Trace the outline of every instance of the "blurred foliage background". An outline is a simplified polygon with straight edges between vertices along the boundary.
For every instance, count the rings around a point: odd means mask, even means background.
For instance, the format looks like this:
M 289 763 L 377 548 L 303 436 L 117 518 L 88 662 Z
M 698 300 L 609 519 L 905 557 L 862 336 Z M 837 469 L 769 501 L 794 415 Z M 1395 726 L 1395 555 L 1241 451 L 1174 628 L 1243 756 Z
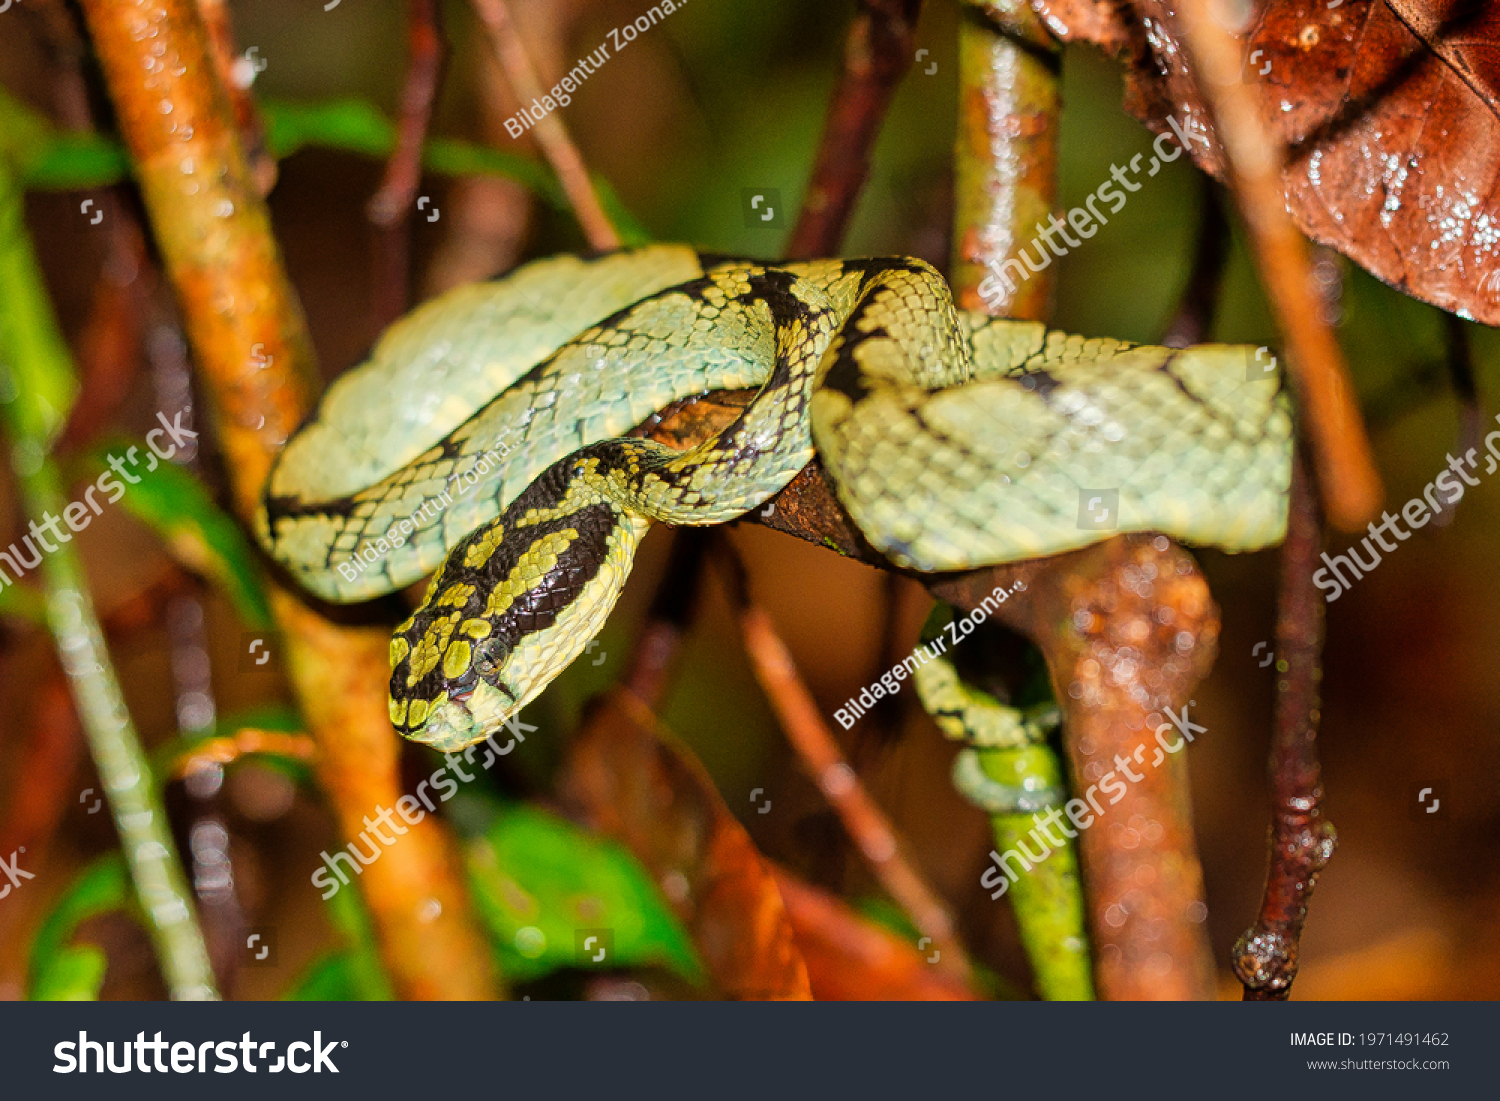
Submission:
M 1424 528 L 1329 609 L 1321 739 L 1328 808 L 1340 839 L 1303 936 L 1298 998 L 1473 998 L 1500 994 L 1500 946 L 1491 934 L 1500 898 L 1500 675 L 1500 588 L 1493 584 L 1500 477 L 1467 491 L 1450 526 Z M 777 256 L 809 171 L 853 4 L 693 0 L 617 53 L 577 93 L 564 115 L 589 163 L 653 236 L 732 254 Z M 539 732 L 445 809 L 466 841 L 502 969 L 523 994 L 577 996 L 584 978 L 565 967 L 573 946 L 518 955 L 503 885 L 482 878 L 495 853 L 516 853 L 527 869 L 505 868 L 556 916 L 594 891 L 634 930 L 626 961 L 650 989 L 689 997 L 696 972 L 690 949 L 629 858 L 547 814 L 552 771 L 587 698 L 615 678 L 665 563 L 666 532 L 655 532 L 601 641 L 602 664 L 577 663 L 524 716 Z M 204 887 L 210 838 L 178 836 L 195 865 L 206 929 L 274 928 L 275 960 L 239 969 L 236 997 L 388 995 L 352 890 L 325 905 L 307 879 L 340 840 L 305 770 L 291 760 L 253 758 L 231 766 L 214 801 L 232 884 Z M 150 526 L 112 507 L 77 538 L 137 727 L 151 752 L 169 760 L 184 735 L 182 660 L 206 661 L 208 711 L 220 733 L 237 724 L 298 728 L 276 661 L 257 666 L 246 650 L 256 631 L 220 588 L 187 578 Z M 1275 555 L 1199 554 L 1224 615 L 1220 657 L 1192 712 L 1207 729 L 1188 754 L 1211 934 L 1226 996 L 1238 997 L 1227 953 L 1257 908 L 1266 864 L 1265 762 L 1274 674 L 1253 647 L 1273 637 Z M 728 607 L 711 580 L 663 721 L 690 745 L 764 853 L 880 916 L 889 910 L 817 790 L 801 773 L 748 669 Z M 1008 910 L 978 887 L 990 843 L 987 819 L 950 788 L 952 752 L 907 692 L 888 730 L 862 723 L 844 737 L 852 760 L 959 916 L 962 935 L 1005 992 L 1024 996 L 1030 981 Z M 1438 474 L 1457 441 L 1457 419 L 1445 379 L 1443 317 L 1333 256 L 1322 261 L 1344 281 L 1338 330 L 1354 369 L 1393 511 Z M 888 664 L 879 649 L 883 601 L 896 599 L 898 654 L 912 646 L 929 601 L 919 588 L 758 527 L 736 531 L 756 587 L 828 715 Z M 372 340 L 372 237 L 364 206 L 380 182 L 381 159 L 312 145 L 283 160 L 270 209 L 327 378 L 357 361 Z M 103 949 L 102 998 L 163 995 L 145 935 L 119 914 L 90 915 L 120 893 L 111 826 L 81 794 L 56 811 L 45 849 L 21 859 L 36 878 L 0 902 L 0 997 L 23 997 L 31 952 L 71 941 Z M 1185 281 L 1207 189 L 1184 157 L 1147 181 L 1105 230 L 1063 259 L 1053 324 L 1068 331 L 1145 341 L 1159 339 Z M 848 255 L 910 253 L 947 267 L 954 109 L 955 6 L 927 4 L 916 45 L 928 51 L 895 98 L 845 250 Z M 266 62 L 253 91 L 266 104 L 295 106 L 358 99 L 393 118 L 405 62 L 403 4 L 241 0 L 230 5 L 239 42 Z M 508 185 L 481 201 L 452 178 L 429 174 L 422 187 L 442 217 L 412 221 L 415 293 L 583 244 L 571 216 Z M 1061 182 L 1066 209 L 1151 143 L 1149 133 L 1122 112 L 1118 66 L 1089 48 L 1065 51 Z M 44 629 L 0 603 L 0 824 L 27 813 L 28 756 L 57 662 Z M 93 339 L 90 304 L 105 268 L 104 238 L 78 212 L 83 190 L 33 190 L 26 215 L 64 331 L 75 349 Z M 463 3 L 447 3 L 443 17 L 453 50 L 432 132 L 537 159 L 529 139 L 511 140 L 502 123 L 515 109 Z M 634 0 L 517 0 L 512 9 L 549 83 L 650 5 Z M 0 88 L 36 113 L 57 115 L 55 75 L 35 22 L 0 14 Z M 1237 237 L 1214 339 L 1271 344 L 1277 335 Z M 102 432 L 139 440 L 161 405 L 149 371 L 135 369 Z M 1492 331 L 1469 325 L 1482 398 L 1498 391 L 1500 347 Z M 101 786 L 78 742 L 48 757 L 74 794 Z M 9 474 L 0 477 L 0 547 L 26 531 Z M 771 225 L 746 223 L 744 189 L 778 189 L 783 207 Z M 489 203 L 492 248 L 475 261 L 473 231 L 456 214 Z M 201 659 L 185 655 L 181 617 L 202 606 Z M 404 749 L 409 783 L 442 763 L 419 746 Z M 196 472 L 223 499 L 211 439 Z M 1421 786 L 1440 793 L 1443 815 L 1421 815 L 1414 799 Z M 168 806 L 182 812 L 190 797 L 172 781 Z M 758 787 L 773 803 L 763 815 L 749 799 Z

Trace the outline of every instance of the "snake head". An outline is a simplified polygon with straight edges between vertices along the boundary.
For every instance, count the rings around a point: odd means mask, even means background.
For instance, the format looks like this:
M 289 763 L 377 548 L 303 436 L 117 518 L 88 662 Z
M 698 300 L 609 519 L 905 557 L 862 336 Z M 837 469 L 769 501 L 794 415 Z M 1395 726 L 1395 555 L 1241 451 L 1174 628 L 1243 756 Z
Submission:
M 637 542 L 649 525 L 579 486 L 576 465 L 557 464 L 522 494 L 499 519 L 480 528 L 453 547 L 429 586 L 422 605 L 393 635 L 391 646 L 390 718 L 401 735 L 449 753 L 481 741 L 514 716 L 585 650 L 614 605 L 628 575 Z
M 522 700 L 511 684 L 515 672 L 507 668 L 513 645 L 485 617 L 464 615 L 468 609 L 435 608 L 425 605 L 393 635 L 391 650 L 390 718 L 400 734 L 445 752 L 453 752 L 480 741 L 519 710 Z

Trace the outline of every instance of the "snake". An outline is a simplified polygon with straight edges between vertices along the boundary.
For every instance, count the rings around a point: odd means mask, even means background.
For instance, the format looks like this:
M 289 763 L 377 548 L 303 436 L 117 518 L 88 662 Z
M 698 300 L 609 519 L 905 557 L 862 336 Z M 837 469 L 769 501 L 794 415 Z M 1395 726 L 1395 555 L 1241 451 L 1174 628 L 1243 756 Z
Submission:
M 731 522 L 773 498 L 816 456 L 861 535 L 895 566 L 928 574 L 1068 552 L 1125 532 L 1152 532 L 1232 552 L 1257 550 L 1284 538 L 1291 467 L 1292 409 L 1279 373 L 1263 370 L 1256 348 L 1208 344 L 1179 349 L 1074 335 L 958 307 L 940 273 L 911 256 L 767 263 L 663 244 L 586 257 L 563 255 L 532 261 L 497 279 L 456 288 L 416 308 L 385 331 L 366 360 L 337 377 L 274 464 L 253 526 L 262 545 L 307 591 L 334 603 L 367 600 L 431 577 L 419 606 L 391 637 L 390 721 L 402 735 L 447 753 L 476 743 L 513 717 L 588 647 L 623 590 L 639 543 L 653 523 L 707 525 Z M 755 390 L 755 398 L 717 435 L 683 450 L 627 434 L 672 403 L 724 389 Z

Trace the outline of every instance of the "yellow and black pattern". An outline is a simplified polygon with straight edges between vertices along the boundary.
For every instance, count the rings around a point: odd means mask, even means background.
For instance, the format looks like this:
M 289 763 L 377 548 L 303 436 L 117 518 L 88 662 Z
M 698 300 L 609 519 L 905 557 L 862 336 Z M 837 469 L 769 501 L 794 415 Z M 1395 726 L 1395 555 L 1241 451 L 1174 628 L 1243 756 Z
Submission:
M 1126 530 L 1154 530 L 1232 550 L 1256 549 L 1282 537 L 1290 469 L 1290 416 L 1279 383 L 1247 380 L 1248 350 L 1216 345 L 1175 351 L 1048 332 L 1039 325 L 958 312 L 940 275 L 911 258 L 770 264 L 702 256 L 679 246 L 656 246 L 587 261 L 567 257 L 538 262 L 494 283 L 452 291 L 395 324 L 366 363 L 339 380 L 274 470 L 257 529 L 268 550 L 314 592 L 333 600 L 369 599 L 438 569 L 425 602 L 393 639 L 392 720 L 407 735 L 449 750 L 477 741 L 545 687 L 599 631 L 628 574 L 637 542 L 653 521 L 712 525 L 741 515 L 779 491 L 818 450 L 844 504 L 871 543 L 902 565 L 927 571 L 970 567 L 1072 549 Z M 623 434 L 678 398 L 743 386 L 761 391 L 719 437 L 683 453 Z M 1088 527 L 1078 516 L 1082 492 L 1109 490 L 1114 522 Z

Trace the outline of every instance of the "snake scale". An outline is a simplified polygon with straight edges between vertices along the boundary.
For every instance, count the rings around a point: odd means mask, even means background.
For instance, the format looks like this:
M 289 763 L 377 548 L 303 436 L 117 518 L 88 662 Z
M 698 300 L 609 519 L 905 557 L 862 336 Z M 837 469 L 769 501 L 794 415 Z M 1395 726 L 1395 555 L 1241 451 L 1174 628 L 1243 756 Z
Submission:
M 404 735 L 448 752 L 477 742 L 518 711 L 584 650 L 614 605 L 650 523 L 717 524 L 745 514 L 781 490 L 816 453 L 823 461 L 843 505 L 872 545 L 901 567 L 930 572 L 974 567 L 1076 549 L 1123 531 L 1160 531 L 1185 541 L 1243 552 L 1279 541 L 1284 532 L 1291 456 L 1291 413 L 1279 380 L 1250 377 L 1248 349 L 1214 344 L 1178 350 L 1075 336 L 957 309 L 941 276 L 923 261 L 903 257 L 775 263 L 712 256 L 664 244 L 587 259 L 564 256 L 533 262 L 502 278 L 456 289 L 416 309 L 387 330 L 367 361 L 338 378 L 275 465 L 256 525 L 261 544 L 309 590 L 331 601 L 367 600 L 436 572 L 421 606 L 392 638 L 391 720 Z M 719 435 L 685 452 L 624 434 L 675 400 L 727 388 L 759 388 L 754 401 Z

